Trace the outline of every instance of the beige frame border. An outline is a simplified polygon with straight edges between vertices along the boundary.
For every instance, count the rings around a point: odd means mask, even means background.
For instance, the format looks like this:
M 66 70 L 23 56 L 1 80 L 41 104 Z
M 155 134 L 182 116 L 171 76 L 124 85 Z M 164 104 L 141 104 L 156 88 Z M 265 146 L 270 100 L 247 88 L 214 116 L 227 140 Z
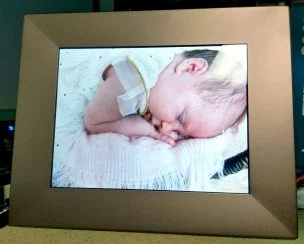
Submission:
M 68 14 L 30 15 L 25 17 L 21 61 L 15 144 L 13 164 L 10 218 L 10 225 L 136 231 L 204 234 L 217 235 L 297 238 L 297 222 L 294 153 L 290 48 L 289 23 L 289 11 L 287 7 L 254 7 L 248 8 L 131 12 Z M 232 43 L 248 43 L 248 65 L 249 138 L 251 194 L 221 194 L 190 192 L 170 192 L 76 189 L 50 189 L 52 144 L 55 107 L 55 94 L 59 47 L 137 46 L 174 45 L 234 44 Z

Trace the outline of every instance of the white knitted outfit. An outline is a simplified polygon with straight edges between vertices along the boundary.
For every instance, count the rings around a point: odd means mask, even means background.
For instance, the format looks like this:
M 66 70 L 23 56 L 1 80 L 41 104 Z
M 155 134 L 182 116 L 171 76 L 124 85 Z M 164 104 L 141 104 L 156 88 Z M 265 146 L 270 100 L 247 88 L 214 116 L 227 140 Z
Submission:
M 144 55 L 136 49 L 129 52 L 124 51 L 108 59 L 104 65 L 104 68 L 100 71 L 103 73 L 106 68 L 111 64 L 115 70 L 119 80 L 124 88 L 125 92 L 121 95 L 117 97 L 120 112 L 123 117 L 131 114 L 145 114 L 148 108 L 148 102 L 150 89 L 156 84 L 158 75 L 165 67 L 168 63 L 170 59 L 170 56 L 162 57 L 154 53 L 147 53 L 146 51 Z

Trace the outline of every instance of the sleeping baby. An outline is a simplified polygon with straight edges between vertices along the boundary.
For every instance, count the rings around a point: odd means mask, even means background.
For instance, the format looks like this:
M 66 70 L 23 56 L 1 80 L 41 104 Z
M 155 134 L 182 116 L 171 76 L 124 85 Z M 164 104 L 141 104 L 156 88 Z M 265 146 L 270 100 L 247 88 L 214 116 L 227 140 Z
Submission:
M 236 131 L 246 112 L 247 104 L 247 84 L 245 68 L 242 63 L 232 58 L 231 55 L 222 51 L 205 49 L 185 51 L 181 53 L 173 55 L 165 67 L 156 56 L 143 55 L 135 49 L 109 59 L 104 65 L 100 73 L 101 83 L 95 95 L 86 108 L 84 119 L 84 124 L 87 132 L 93 134 L 110 132 L 122 134 L 128 136 L 148 136 L 165 142 L 174 146 L 179 139 L 184 137 L 197 138 L 210 138 L 219 135 L 228 128 Z

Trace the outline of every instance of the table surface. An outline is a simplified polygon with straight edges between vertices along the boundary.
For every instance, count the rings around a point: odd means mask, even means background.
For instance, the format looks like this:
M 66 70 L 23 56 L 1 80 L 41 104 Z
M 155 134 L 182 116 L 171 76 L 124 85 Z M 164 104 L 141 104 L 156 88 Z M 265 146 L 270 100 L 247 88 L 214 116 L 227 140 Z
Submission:
M 58 229 L 40 228 L 16 227 L 6 226 L 0 229 L 0 244 L 21 243 L 173 243 L 211 243 L 215 244 L 219 243 L 232 244 L 243 243 L 241 244 L 252 243 L 290 243 L 294 244 L 299 243 L 304 244 L 304 210 L 300 210 L 298 213 L 299 218 L 299 237 L 295 240 L 282 240 L 268 239 L 246 238 L 221 237 L 209 236 L 186 235 L 170 234 L 135 233 L 133 232 L 97 231 L 83 230 Z

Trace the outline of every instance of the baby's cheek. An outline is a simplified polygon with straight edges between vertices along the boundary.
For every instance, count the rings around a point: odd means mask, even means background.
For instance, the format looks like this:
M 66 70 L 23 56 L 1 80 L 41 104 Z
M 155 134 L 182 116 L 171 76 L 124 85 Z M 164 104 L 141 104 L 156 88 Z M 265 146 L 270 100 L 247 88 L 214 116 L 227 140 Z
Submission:
M 189 133 L 190 134 L 186 136 L 189 136 L 197 138 L 201 138 L 205 137 L 205 132 L 202 128 L 198 128 L 194 130 Z
M 197 125 L 192 124 L 187 127 L 186 128 L 185 126 L 186 136 L 188 136 L 196 138 L 204 138 L 213 137 L 217 132 L 212 129 L 214 128 L 207 128 L 207 127 L 200 124 L 195 124 Z

